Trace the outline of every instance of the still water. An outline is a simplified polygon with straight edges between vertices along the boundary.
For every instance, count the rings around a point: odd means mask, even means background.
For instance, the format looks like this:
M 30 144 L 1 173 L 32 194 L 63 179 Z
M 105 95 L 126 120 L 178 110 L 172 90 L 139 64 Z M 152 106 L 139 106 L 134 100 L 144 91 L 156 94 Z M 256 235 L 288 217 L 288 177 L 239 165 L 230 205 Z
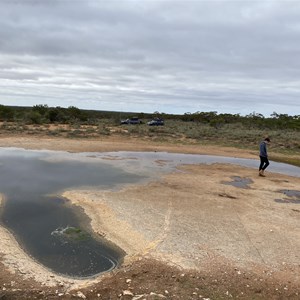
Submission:
M 19 243 L 28 254 L 47 267 L 58 273 L 74 277 L 88 277 L 113 268 L 121 261 L 125 253 L 116 246 L 109 243 L 102 238 L 94 236 L 89 228 L 87 218 L 79 208 L 71 207 L 66 200 L 58 196 L 63 190 L 87 186 L 97 187 L 103 189 L 114 188 L 121 184 L 137 182 L 143 177 L 128 173 L 120 169 L 102 162 L 85 162 L 73 160 L 48 160 L 56 156 L 50 153 L 16 150 L 2 150 L 0 156 L 0 192 L 5 195 L 6 200 L 1 212 L 1 223 L 13 233 Z

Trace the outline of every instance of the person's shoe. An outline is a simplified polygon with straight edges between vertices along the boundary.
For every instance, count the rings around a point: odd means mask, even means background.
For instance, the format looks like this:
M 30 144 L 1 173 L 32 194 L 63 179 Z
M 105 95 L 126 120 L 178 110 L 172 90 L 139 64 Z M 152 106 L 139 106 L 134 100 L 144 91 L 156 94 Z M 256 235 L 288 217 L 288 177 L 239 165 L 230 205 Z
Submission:
M 260 170 L 259 172 L 259 176 L 265 177 L 264 172 L 264 170 Z

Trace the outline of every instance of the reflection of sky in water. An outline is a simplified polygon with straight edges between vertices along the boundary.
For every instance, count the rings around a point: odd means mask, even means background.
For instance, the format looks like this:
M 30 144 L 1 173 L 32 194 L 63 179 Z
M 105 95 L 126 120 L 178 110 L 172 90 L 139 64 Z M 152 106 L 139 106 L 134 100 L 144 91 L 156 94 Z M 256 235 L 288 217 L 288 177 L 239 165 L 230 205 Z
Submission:
M 250 184 L 254 182 L 249 178 L 243 178 L 239 176 L 232 176 L 231 179 L 233 180 L 229 181 L 223 181 L 220 183 L 227 185 L 231 185 L 240 188 L 246 189 L 250 188 Z
M 51 233 L 59 228 L 65 228 L 69 226 L 78 227 L 82 224 L 77 211 L 69 209 L 61 198 L 47 195 L 57 195 L 65 189 L 72 189 L 86 186 L 104 189 L 111 189 L 118 188 L 125 184 L 136 183 L 146 180 L 155 179 L 164 174 L 173 170 L 180 164 L 198 164 L 229 163 L 257 169 L 259 164 L 258 159 L 245 159 L 204 155 L 167 153 L 163 152 L 120 152 L 98 153 L 73 153 L 49 151 L 33 151 L 14 148 L 0 148 L 0 191 L 6 195 L 8 200 L 5 206 L 1 221 L 7 227 L 14 232 L 18 240 L 27 250 L 34 257 L 45 265 L 60 273 L 76 276 L 89 276 L 112 268 L 122 256 L 121 252 L 104 241 L 91 238 L 84 241 L 63 241 Z M 268 171 L 300 177 L 300 168 L 281 163 L 271 162 Z
M 108 189 L 120 185 L 138 182 L 142 177 L 127 173 L 121 169 L 102 162 L 73 160 L 60 160 L 54 159 L 55 153 L 51 153 L 5 149 L 0 152 L 0 190 L 7 198 L 1 217 L 1 223 L 13 232 L 21 245 L 35 258 L 46 266 L 59 273 L 77 277 L 87 277 L 113 268 L 124 255 L 122 251 L 101 238 L 73 239 L 66 239 L 52 234 L 56 229 L 69 227 L 80 228 L 84 219 L 82 211 L 78 209 L 70 209 L 66 204 L 64 199 L 55 196 L 63 190 L 86 186 Z
M 259 159 L 248 159 L 232 157 L 228 157 L 208 155 L 187 154 L 160 152 L 107 152 L 105 153 L 82 153 L 76 154 L 82 158 L 89 156 L 93 156 L 95 158 L 102 159 L 105 161 L 134 173 L 144 175 L 151 176 L 169 171 L 181 164 L 200 164 L 227 163 L 258 169 L 259 163 Z M 295 166 L 271 161 L 271 165 L 267 168 L 268 172 L 280 173 L 293 176 L 300 177 L 300 168 Z
M 98 186 L 104 188 L 111 188 L 118 184 L 135 182 L 134 175 L 132 178 L 125 172 L 121 169 L 101 161 L 97 161 L 63 160 L 47 159 L 47 156 L 39 154 L 35 157 L 20 154 L 19 156 L 14 155 L 12 156 L 6 155 L 4 158 L 0 153 L 1 162 L 0 167 L 0 186 L 1 190 L 8 194 L 16 194 L 17 189 L 23 193 L 51 193 L 59 191 L 63 189 L 81 186 Z
M 21 156 L 29 158 L 32 157 L 40 157 L 40 159 L 48 161 L 78 161 L 94 163 L 99 162 L 122 169 L 126 172 L 144 176 L 151 177 L 165 173 L 175 169 L 178 165 L 185 164 L 200 164 L 227 163 L 258 169 L 259 163 L 259 158 L 255 159 L 249 159 L 233 157 L 229 157 L 209 155 L 188 154 L 161 152 L 125 152 L 127 151 L 95 153 L 97 152 L 71 153 L 60 151 L 36 151 L 24 150 L 16 148 L 0 148 L 0 154 L 2 157 L 9 156 Z M 300 177 L 300 168 L 292 165 L 270 161 L 271 163 L 267 170 L 269 172 L 280 173 L 297 177 Z

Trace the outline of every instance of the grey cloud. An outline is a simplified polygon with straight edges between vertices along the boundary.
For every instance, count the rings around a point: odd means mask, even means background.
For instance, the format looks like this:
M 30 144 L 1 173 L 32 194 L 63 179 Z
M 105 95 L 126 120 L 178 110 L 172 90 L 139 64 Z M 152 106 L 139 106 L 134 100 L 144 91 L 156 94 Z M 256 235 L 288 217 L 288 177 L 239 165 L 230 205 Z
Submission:
M 125 107 L 130 110 L 159 110 L 161 106 L 165 111 L 180 112 L 219 108 L 227 112 L 254 111 L 264 103 L 264 113 L 272 113 L 271 106 L 300 113 L 299 90 L 300 63 L 298 59 L 300 44 L 300 24 L 299 20 L 300 3 L 292 1 L 105 1 L 4 1 L 0 2 L 0 77 L 3 101 L 19 101 L 20 95 L 13 92 L 14 84 L 32 105 L 37 98 L 53 103 L 70 103 L 83 108 L 94 104 L 100 109 L 120 107 L 120 103 L 126 103 Z M 286 108 L 282 106 L 281 101 L 286 102 Z M 13 87 L 8 89 L 7 82 Z

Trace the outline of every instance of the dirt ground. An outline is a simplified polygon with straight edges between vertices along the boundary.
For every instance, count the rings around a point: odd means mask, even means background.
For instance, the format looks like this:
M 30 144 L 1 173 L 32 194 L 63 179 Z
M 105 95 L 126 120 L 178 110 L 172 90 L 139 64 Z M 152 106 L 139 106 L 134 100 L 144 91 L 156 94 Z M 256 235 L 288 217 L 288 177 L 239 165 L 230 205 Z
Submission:
M 123 265 L 109 273 L 86 280 L 77 280 L 57 275 L 46 269 L 25 254 L 8 231 L 0 227 L 1 246 L 0 251 L 1 262 L 0 275 L 0 299 L 201 299 L 300 299 L 300 285 L 300 200 L 296 197 L 289 197 L 280 190 L 300 190 L 300 179 L 278 174 L 270 173 L 264 178 L 257 176 L 257 170 L 224 164 L 180 166 L 180 172 L 167 173 L 161 180 L 142 185 L 124 187 L 121 191 L 91 191 L 87 190 L 65 191 L 64 195 L 74 204 L 82 207 L 91 220 L 91 225 L 95 232 L 105 236 L 127 252 Z M 42 137 L 23 137 L 3 136 L 0 141 L 0 147 L 14 147 L 34 149 L 63 150 L 73 152 L 139 151 L 164 151 L 182 153 L 210 154 L 248 158 L 256 158 L 257 154 L 241 149 L 188 145 L 167 145 L 117 137 L 83 140 Z M 245 188 L 233 186 L 234 179 L 249 180 L 249 185 Z

